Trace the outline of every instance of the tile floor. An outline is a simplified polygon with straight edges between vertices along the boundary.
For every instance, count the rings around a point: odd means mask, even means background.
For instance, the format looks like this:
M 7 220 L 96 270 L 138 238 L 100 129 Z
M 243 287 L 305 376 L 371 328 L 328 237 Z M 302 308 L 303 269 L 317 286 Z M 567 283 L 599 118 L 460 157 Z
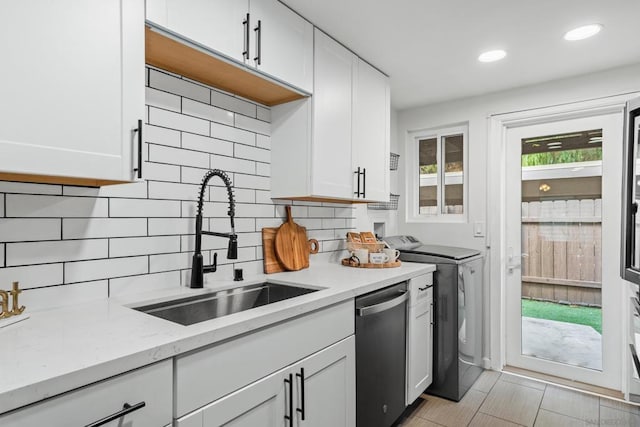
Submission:
M 424 399 L 420 404 L 414 405 L 414 409 L 398 426 L 407 427 L 461 426 L 488 427 L 530 426 L 536 427 L 611 426 L 640 426 L 640 407 L 625 404 L 614 400 L 603 398 L 508 374 L 494 371 L 485 371 L 460 402 L 455 402 L 428 395 L 423 395 Z

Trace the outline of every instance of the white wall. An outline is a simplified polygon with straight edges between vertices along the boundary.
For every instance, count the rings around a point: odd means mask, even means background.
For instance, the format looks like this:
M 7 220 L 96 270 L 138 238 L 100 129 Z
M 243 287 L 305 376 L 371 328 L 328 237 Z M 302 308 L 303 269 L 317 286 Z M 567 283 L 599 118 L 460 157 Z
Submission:
M 402 234 L 411 234 L 426 242 L 445 245 L 469 247 L 484 250 L 486 245 L 486 238 L 473 237 L 473 222 L 483 222 L 487 227 L 487 202 L 490 189 L 487 189 L 488 115 L 537 108 L 592 99 L 631 92 L 640 91 L 640 64 L 634 65 L 568 79 L 564 79 L 466 99 L 456 100 L 398 112 L 397 119 L 397 135 L 391 139 L 397 141 L 400 157 L 400 168 L 398 175 L 401 198 L 398 214 L 398 231 Z M 406 182 L 404 174 L 406 136 L 408 132 L 453 124 L 469 122 L 469 164 L 467 168 L 469 175 L 468 223 L 407 223 L 406 218 Z

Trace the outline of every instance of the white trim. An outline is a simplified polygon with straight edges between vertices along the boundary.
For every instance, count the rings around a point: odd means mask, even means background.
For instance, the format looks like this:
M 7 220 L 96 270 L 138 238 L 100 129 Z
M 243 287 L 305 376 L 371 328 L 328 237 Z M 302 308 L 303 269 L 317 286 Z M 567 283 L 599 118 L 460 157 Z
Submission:
M 410 131 L 406 133 L 405 150 L 405 192 L 408 196 L 404 199 L 405 209 L 405 222 L 410 223 L 466 223 L 468 219 L 468 179 L 469 175 L 468 166 L 468 122 L 455 125 Z M 442 187 L 443 181 L 450 183 L 463 183 L 463 214 L 448 214 L 440 212 L 444 204 L 438 203 L 438 213 L 434 215 L 419 214 L 418 208 L 419 192 L 419 182 L 432 181 L 437 187 L 437 200 L 442 202 Z M 463 138 L 463 172 L 442 174 L 443 166 L 442 138 L 448 136 L 462 134 Z M 438 145 L 438 174 L 420 174 L 418 170 L 418 163 L 419 155 L 417 139 L 435 138 Z
M 490 352 L 492 369 L 501 370 L 505 365 L 506 358 L 505 327 L 506 318 L 504 309 L 505 305 L 506 263 L 506 226 L 505 200 L 506 154 L 505 148 L 507 129 L 530 125 L 612 113 L 623 113 L 626 101 L 638 95 L 636 92 L 580 102 L 502 114 L 496 114 L 488 116 L 488 139 L 487 162 L 489 172 L 487 178 L 489 201 L 487 208 L 488 227 L 487 232 L 487 247 L 491 249 L 489 262 L 490 278 L 489 300 L 490 324 Z M 629 359 L 628 352 L 616 348 L 613 353 L 619 353 L 622 367 L 622 379 L 623 388 L 627 388 L 625 379 L 628 374 Z M 628 306 L 621 299 L 620 303 L 623 313 L 623 318 L 628 318 Z

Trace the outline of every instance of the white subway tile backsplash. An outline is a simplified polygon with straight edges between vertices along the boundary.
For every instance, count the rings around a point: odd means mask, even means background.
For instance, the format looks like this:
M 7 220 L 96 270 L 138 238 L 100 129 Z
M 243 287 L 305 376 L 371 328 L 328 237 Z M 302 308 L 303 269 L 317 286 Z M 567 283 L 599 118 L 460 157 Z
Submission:
M 143 136 L 146 142 L 155 144 L 160 145 L 165 145 L 169 146 L 180 147 L 181 141 L 181 135 L 179 131 L 162 127 L 150 125 L 146 125 L 144 128 L 144 134 Z
M 19 242 L 49 240 L 61 240 L 61 219 L 19 218 L 12 218 L 10 219 L 0 219 L 0 241 L 7 242 Z
M 205 282 L 232 279 L 233 267 L 244 268 L 246 277 L 262 272 L 262 227 L 280 227 L 283 222 L 285 205 L 293 205 L 294 220 L 307 229 L 309 237 L 322 241 L 321 251 L 337 251 L 315 255 L 314 260 L 324 258 L 339 262 L 345 232 L 353 228 L 355 213 L 350 205 L 271 199 L 270 185 L 271 165 L 270 110 L 266 107 L 207 87 L 179 76 L 148 68 L 147 104 L 145 108 L 146 124 L 144 131 L 143 176 L 145 181 L 101 188 L 0 182 L 0 283 L 20 280 L 24 289 L 43 287 L 42 291 L 29 289 L 29 297 L 35 306 L 48 307 L 46 297 L 55 300 L 66 297 L 73 303 L 86 300 L 188 285 L 194 240 L 196 199 L 203 177 L 210 168 L 222 169 L 228 173 L 233 183 L 236 202 L 235 230 L 239 235 L 239 260 L 226 260 L 227 238 L 203 236 L 202 246 L 205 263 L 211 264 L 212 254 L 218 253 L 219 271 L 205 276 Z M 226 189 L 218 178 L 213 178 L 208 186 L 204 206 L 203 230 L 230 232 Z
M 195 233 L 195 219 L 192 217 L 188 218 L 148 218 L 148 231 L 150 236 L 161 235 L 179 235 Z
M 211 155 L 211 159 L 210 163 L 212 168 L 221 169 L 227 172 L 236 172 L 248 174 L 256 174 L 256 162 L 254 161 L 237 158 L 215 155 Z M 244 147 L 243 145 L 237 144 L 236 147 Z
M 270 176 L 271 174 L 271 167 L 269 163 L 262 163 L 258 162 L 257 164 L 256 162 L 256 173 L 257 175 L 266 176 Z
M 304 206 L 291 206 L 291 213 L 293 218 L 297 220 L 297 218 L 304 218 L 308 216 L 308 207 Z M 286 205 L 278 205 L 274 208 L 276 208 L 276 216 L 280 218 L 284 221 L 287 218 L 286 213 Z
M 198 135 L 185 133 L 182 137 L 182 148 L 200 151 L 213 154 L 221 154 L 227 156 L 233 156 L 233 143 L 224 140 Z
M 271 135 L 271 123 L 260 120 L 254 119 L 250 117 L 240 115 L 236 115 L 235 122 L 235 126 L 238 128 L 243 129 L 260 134 L 267 135 Z
M 271 140 L 270 136 L 265 135 L 257 134 L 256 139 L 256 146 L 262 148 L 271 150 Z
M 339 228 L 344 228 L 346 227 L 346 223 L 344 218 L 325 218 L 323 219 L 322 220 L 322 228 L 326 229 Z
M 206 103 L 210 103 L 210 89 L 205 87 L 156 70 L 151 69 L 149 76 L 149 86 L 174 94 Z
M 257 119 L 271 123 L 271 110 L 267 108 L 261 106 L 257 106 Z
M 0 193 L 13 193 L 36 194 L 41 194 L 62 195 L 62 186 L 58 185 L 54 185 L 38 184 L 14 182 L 0 181 Z
M 106 239 L 89 239 L 85 240 L 53 241 L 21 243 L 8 243 L 6 246 L 6 256 L 7 266 L 32 265 L 68 261 L 92 259 L 105 258 L 108 256 L 108 243 Z
M 233 125 L 234 119 L 234 113 L 207 104 L 187 99 L 183 99 L 182 106 L 182 114 L 184 114 L 197 117 L 211 121 L 217 122 L 228 125 Z
M 127 184 L 104 186 L 100 188 L 100 196 L 105 197 L 139 198 L 147 198 L 147 183 L 143 181 L 139 182 Z
M 25 290 L 20 296 L 21 302 L 31 312 L 46 310 L 66 306 L 75 306 L 106 298 L 108 297 L 108 280 L 89 282 L 50 287 L 30 289 Z
M 256 218 L 235 218 L 235 231 L 238 233 L 243 232 L 247 232 L 260 231 L 256 229 Z M 230 222 L 228 217 L 226 218 L 211 218 L 209 221 L 209 230 L 211 231 L 230 232 Z
M 258 161 L 267 163 L 271 161 L 271 154 L 269 150 L 259 148 L 240 144 L 236 144 L 234 148 L 234 157 Z
M 150 273 L 154 273 L 168 271 L 185 269 L 190 268 L 193 254 L 189 252 L 185 252 L 183 253 L 178 253 L 155 255 L 151 255 L 149 258 L 149 265 Z
M 158 200 L 121 199 L 111 199 L 110 202 L 109 212 L 111 217 L 181 217 L 180 201 Z
M 108 200 L 103 198 L 75 197 L 39 195 L 28 195 L 6 194 L 6 217 L 106 217 L 108 214 Z
M 251 117 L 256 117 L 256 108 L 265 108 L 259 107 L 252 103 L 230 95 L 215 90 L 211 90 L 211 104 L 224 109 Z
M 180 271 L 169 272 L 119 278 L 109 280 L 109 293 L 110 297 L 119 297 L 133 294 L 172 288 L 176 288 L 180 287 Z
M 148 123 L 154 125 L 160 126 L 182 131 L 204 135 L 209 135 L 209 122 L 206 120 L 173 112 L 152 107 L 150 107 Z
M 143 165 L 143 175 L 146 180 L 162 181 L 171 182 L 180 182 L 181 178 L 181 173 L 180 166 L 157 163 L 145 162 Z
M 308 209 L 308 215 L 309 217 L 318 218 L 323 218 L 327 217 L 329 218 L 333 217 L 334 212 L 333 208 L 324 207 L 320 207 L 310 206 Z
M 158 90 L 149 87 L 145 87 L 145 101 L 146 105 L 152 106 L 177 112 L 180 112 L 181 106 L 181 100 L 180 96 L 177 96 L 170 93 Z
M 175 183 L 165 182 L 155 182 L 153 181 L 148 183 L 149 189 L 149 198 L 156 199 L 192 200 L 197 200 L 199 196 L 200 186 L 192 184 Z M 208 190 L 205 188 L 205 198 L 208 198 Z
M 256 135 L 255 133 L 216 123 L 211 123 L 211 136 L 217 138 L 233 142 L 235 142 L 247 145 L 256 145 Z
M 236 173 L 235 175 L 234 186 L 241 188 L 248 188 L 262 190 L 270 190 L 270 177 L 265 177 Z
M 274 205 L 247 204 L 241 203 L 236 203 L 236 216 L 240 218 L 252 217 L 256 218 L 263 217 L 274 217 Z
M 114 238 L 109 240 L 109 256 L 114 257 L 119 257 L 165 253 L 176 252 L 180 252 L 180 240 L 179 236 L 154 236 L 152 237 Z
M 147 232 L 147 218 L 96 218 L 92 219 L 80 218 L 64 218 L 62 221 L 62 238 L 66 240 L 71 239 L 101 238 L 116 237 L 146 236 Z
M 63 283 L 63 263 L 49 264 L 35 265 L 20 267 L 9 267 L 0 269 L 0 288 L 4 289 L 8 289 L 10 284 L 15 281 L 19 282 L 20 289 L 25 289 L 49 286 L 59 285 Z
M 149 151 L 150 161 L 155 162 L 177 165 L 190 166 L 204 168 L 209 168 L 209 155 L 201 152 L 163 146 L 151 145 Z
M 87 261 L 69 262 L 64 264 L 64 277 L 65 283 L 70 283 L 83 282 L 116 277 L 128 276 L 148 273 L 148 256 L 140 256 L 138 257 L 114 258 Z

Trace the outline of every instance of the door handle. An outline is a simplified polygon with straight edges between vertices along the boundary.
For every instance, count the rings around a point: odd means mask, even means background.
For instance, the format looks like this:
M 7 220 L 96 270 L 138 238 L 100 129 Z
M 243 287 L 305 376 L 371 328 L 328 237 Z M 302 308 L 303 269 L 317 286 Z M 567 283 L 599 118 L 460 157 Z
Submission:
M 289 414 L 284 416 L 285 420 L 288 420 L 289 427 L 293 427 L 293 375 L 290 373 L 288 376 L 288 378 L 284 379 L 285 384 L 289 385 L 288 386 L 289 401 L 288 406 L 288 410 Z
M 243 21 L 244 31 L 244 43 L 243 45 L 244 49 L 242 53 L 244 59 L 248 60 L 249 58 L 249 49 L 250 27 L 250 14 L 248 13 L 247 12 L 245 20 Z
M 137 173 L 137 178 L 140 179 L 142 178 L 142 174 L 143 152 L 142 154 L 143 147 L 143 143 L 142 126 L 143 128 L 142 120 L 138 120 L 137 127 L 136 129 L 133 129 L 133 133 L 137 133 L 137 142 L 138 152 L 137 167 L 132 170 Z
M 258 20 L 257 26 L 256 26 L 254 30 L 256 33 L 256 52 L 257 56 L 253 58 L 255 62 L 256 60 L 257 65 L 261 65 L 261 20 Z
M 300 378 L 301 384 L 301 408 L 298 408 L 295 410 L 301 414 L 301 420 L 304 421 L 305 419 L 305 383 L 304 368 L 300 368 L 300 373 L 296 373 L 296 377 Z
M 357 308 L 357 312 L 358 316 L 362 317 L 373 314 L 379 313 L 397 306 L 403 303 L 408 299 L 409 293 L 406 291 L 400 291 L 400 296 L 390 299 L 380 303 L 365 307 Z
M 110 422 L 118 419 L 128 414 L 138 410 L 145 407 L 146 403 L 143 401 L 136 404 L 132 405 L 125 403 L 120 411 L 114 413 L 102 419 L 89 424 L 84 427 L 97 427 L 102 426 Z

